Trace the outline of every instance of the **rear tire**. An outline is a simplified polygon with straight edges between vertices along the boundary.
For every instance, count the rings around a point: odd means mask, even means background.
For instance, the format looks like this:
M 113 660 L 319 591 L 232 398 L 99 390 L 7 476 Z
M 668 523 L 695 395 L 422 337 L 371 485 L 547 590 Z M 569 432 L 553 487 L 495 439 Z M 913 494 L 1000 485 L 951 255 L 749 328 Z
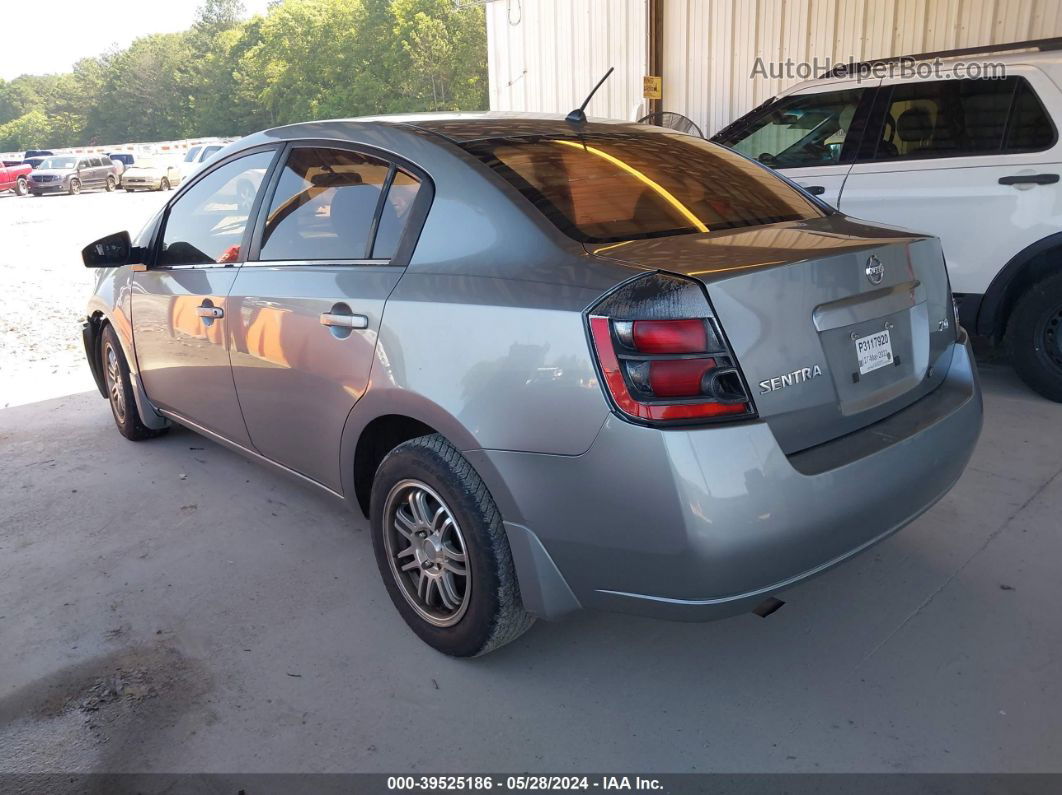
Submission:
M 23 175 L 17 178 L 14 191 L 17 196 L 24 196 L 28 191 L 28 181 Z
M 167 429 L 153 429 L 143 425 L 135 399 L 132 380 L 126 360 L 117 336 L 110 324 L 104 327 L 100 343 L 100 364 L 107 389 L 108 399 L 116 426 L 124 437 L 132 441 L 140 441 L 162 435 Z
M 133 193 L 135 191 L 131 188 L 125 188 L 125 191 L 129 193 Z
M 1014 306 L 1007 325 L 1005 340 L 1008 355 L 1017 373 L 1027 385 L 1051 401 L 1062 402 L 1062 272 L 1041 280 L 1030 287 L 1019 297 Z
M 105 187 L 106 192 L 114 192 L 117 186 L 116 179 L 112 176 L 108 176 L 106 180 Z
M 521 636 L 535 620 L 523 608 L 510 549 L 497 508 L 483 481 L 464 457 L 443 436 L 436 434 L 409 440 L 392 450 L 380 465 L 373 482 L 370 511 L 373 543 L 377 563 L 392 601 L 408 625 L 423 641 L 442 653 L 458 657 L 483 655 Z
M 170 190 L 170 184 L 167 178 L 163 177 L 160 182 L 159 191 L 166 191 Z

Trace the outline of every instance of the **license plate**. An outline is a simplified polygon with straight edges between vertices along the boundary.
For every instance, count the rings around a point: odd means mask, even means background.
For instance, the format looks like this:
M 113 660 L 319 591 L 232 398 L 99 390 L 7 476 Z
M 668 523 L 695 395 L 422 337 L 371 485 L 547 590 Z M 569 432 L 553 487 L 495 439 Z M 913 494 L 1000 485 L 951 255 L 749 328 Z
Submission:
M 890 333 L 887 329 L 867 336 L 859 338 L 854 341 L 859 367 L 859 374 L 863 375 L 885 366 L 893 364 L 893 356 Z

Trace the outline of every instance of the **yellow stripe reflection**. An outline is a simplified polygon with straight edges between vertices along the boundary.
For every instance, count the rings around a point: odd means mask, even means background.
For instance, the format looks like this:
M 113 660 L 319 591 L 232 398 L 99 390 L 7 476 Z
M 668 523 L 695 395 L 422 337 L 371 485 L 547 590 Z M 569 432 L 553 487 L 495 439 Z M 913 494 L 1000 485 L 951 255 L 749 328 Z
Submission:
M 573 141 L 563 140 L 553 140 L 554 143 L 586 151 L 604 159 L 628 173 L 649 187 L 679 211 L 699 232 L 709 232 L 708 227 L 683 204 L 679 199 L 658 183 L 625 162 L 597 148 Z

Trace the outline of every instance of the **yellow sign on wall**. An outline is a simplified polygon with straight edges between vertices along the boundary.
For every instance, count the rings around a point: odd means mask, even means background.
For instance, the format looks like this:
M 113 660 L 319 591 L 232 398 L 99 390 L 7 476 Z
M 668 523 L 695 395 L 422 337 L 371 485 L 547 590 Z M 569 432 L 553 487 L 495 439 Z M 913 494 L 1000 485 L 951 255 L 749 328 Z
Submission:
M 643 98 L 648 99 L 653 99 L 658 100 L 662 98 L 662 76 L 647 75 L 643 77 Z

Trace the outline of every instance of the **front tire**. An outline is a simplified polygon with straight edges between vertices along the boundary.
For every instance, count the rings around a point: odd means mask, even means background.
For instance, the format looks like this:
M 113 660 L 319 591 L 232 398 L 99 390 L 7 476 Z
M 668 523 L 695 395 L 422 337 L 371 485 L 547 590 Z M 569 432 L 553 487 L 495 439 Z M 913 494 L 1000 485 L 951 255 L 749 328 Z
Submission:
M 100 352 L 101 364 L 113 417 L 118 430 L 127 440 L 138 441 L 156 437 L 164 433 L 166 429 L 151 429 L 143 424 L 135 400 L 131 375 L 123 352 L 113 328 L 108 324 L 104 329 L 101 337 Z
M 75 178 L 71 180 L 68 190 L 69 195 L 78 195 L 81 191 L 81 181 Z
M 28 191 L 28 181 L 23 175 L 17 178 L 14 191 L 17 196 L 24 196 Z
M 1036 282 L 1018 298 L 1008 321 L 1005 338 L 1009 358 L 1022 380 L 1033 389 L 1050 400 L 1062 403 L 1062 272 Z
M 437 434 L 409 440 L 392 450 L 381 463 L 373 483 L 370 514 L 375 557 L 391 599 L 407 624 L 422 640 L 440 652 L 459 657 L 483 655 L 517 638 L 530 627 L 534 619 L 523 608 L 509 545 L 495 503 L 476 471 L 445 438 Z

